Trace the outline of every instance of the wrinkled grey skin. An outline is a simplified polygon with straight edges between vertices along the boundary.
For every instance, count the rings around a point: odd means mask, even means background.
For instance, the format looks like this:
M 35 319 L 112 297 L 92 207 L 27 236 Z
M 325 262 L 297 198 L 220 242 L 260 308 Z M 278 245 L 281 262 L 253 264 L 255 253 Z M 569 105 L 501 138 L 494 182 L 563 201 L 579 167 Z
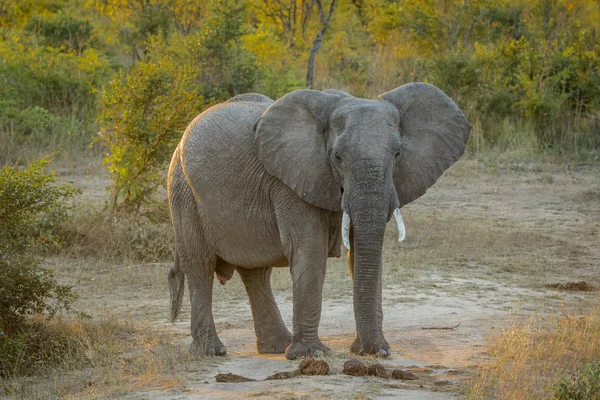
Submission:
M 353 274 L 353 297 L 357 336 L 350 350 L 355 353 L 387 356 L 392 353 L 382 331 L 381 292 L 382 263 L 381 258 L 385 227 L 394 210 L 421 196 L 462 154 L 469 136 L 470 126 L 459 108 L 436 87 L 415 82 L 380 95 L 380 100 L 359 99 L 334 89 L 324 92 L 305 90 L 292 92 L 275 102 L 259 94 L 240 95 L 201 114 L 190 124 L 173 156 L 169 172 L 169 199 L 176 236 L 176 262 L 169 274 L 173 320 L 177 317 L 183 295 L 184 275 L 188 278 L 191 311 L 192 351 L 210 355 L 225 355 L 227 350 L 217 336 L 212 313 L 212 288 L 215 275 L 224 284 L 237 270 L 249 295 L 259 353 L 284 353 L 289 360 L 328 351 L 318 334 L 327 257 L 340 257 L 342 210 L 352 218 L 350 265 Z M 293 335 L 286 328 L 272 294 L 270 283 L 271 268 L 290 265 L 293 283 Z

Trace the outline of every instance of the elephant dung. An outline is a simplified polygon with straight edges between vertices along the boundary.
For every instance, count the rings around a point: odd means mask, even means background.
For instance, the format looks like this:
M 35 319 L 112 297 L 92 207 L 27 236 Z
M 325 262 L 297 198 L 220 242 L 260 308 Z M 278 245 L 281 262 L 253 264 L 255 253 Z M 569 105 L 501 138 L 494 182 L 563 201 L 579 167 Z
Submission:
M 387 373 L 385 368 L 382 364 L 376 363 L 378 364 L 374 364 L 367 367 L 367 375 L 379 377 L 383 378 L 387 378 Z
M 357 376 L 363 376 L 367 374 L 367 367 L 361 362 L 357 360 L 348 360 L 344 365 L 343 373 L 348 375 Z
M 392 373 L 392 378 L 402 380 L 416 380 L 418 379 L 416 375 L 410 372 L 401 370 L 399 369 L 395 369 Z
M 329 371 L 329 366 L 327 362 L 323 360 L 319 360 L 311 358 L 302 361 L 299 366 L 299 369 L 303 375 L 327 375 Z
M 228 382 L 232 383 L 247 382 L 252 382 L 256 381 L 256 380 L 248 378 L 238 375 L 230 373 L 227 373 L 223 374 L 218 374 L 216 377 L 216 381 L 219 382 Z
M 300 369 L 296 369 L 298 370 L 289 371 L 285 371 L 276 373 L 266 378 L 266 380 L 276 380 L 287 379 L 295 377 L 300 375 L 301 373 Z
M 322 360 L 318 360 L 313 358 L 309 358 L 302 361 L 299 365 L 298 369 L 293 371 L 285 371 L 276 373 L 266 378 L 266 380 L 278 380 L 292 378 L 301 375 L 327 375 L 329 371 L 329 367 L 328 363 Z

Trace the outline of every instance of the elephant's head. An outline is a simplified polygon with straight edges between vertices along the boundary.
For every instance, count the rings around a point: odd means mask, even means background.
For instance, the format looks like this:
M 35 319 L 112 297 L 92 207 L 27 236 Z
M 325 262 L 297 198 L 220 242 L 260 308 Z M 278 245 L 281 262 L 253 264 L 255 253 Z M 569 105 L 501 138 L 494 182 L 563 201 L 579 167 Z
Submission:
M 344 212 L 344 221 L 353 225 L 353 243 L 348 243 L 354 251 L 354 306 L 358 335 L 364 352 L 377 353 L 379 349 L 377 300 L 381 274 L 381 255 L 385 226 L 393 214 L 399 215 L 399 208 L 421 196 L 463 153 L 470 133 L 470 126 L 463 114 L 453 101 L 435 86 L 423 83 L 411 83 L 380 95 L 381 100 L 369 100 L 352 97 L 346 93 L 334 90 L 325 91 L 299 90 L 286 95 L 271 105 L 256 124 L 256 140 L 259 159 L 269 173 L 277 177 L 298 194 L 304 201 L 327 210 Z

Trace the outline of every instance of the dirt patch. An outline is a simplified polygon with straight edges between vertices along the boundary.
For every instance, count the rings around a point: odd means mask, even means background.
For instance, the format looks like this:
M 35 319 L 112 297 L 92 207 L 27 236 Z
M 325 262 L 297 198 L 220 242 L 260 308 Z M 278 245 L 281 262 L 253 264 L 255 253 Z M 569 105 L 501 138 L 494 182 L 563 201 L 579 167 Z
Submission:
M 584 281 L 580 281 L 578 282 L 572 282 L 560 283 L 548 284 L 547 287 L 554 289 L 572 291 L 582 291 L 587 292 L 596 291 L 597 289 L 593 286 Z

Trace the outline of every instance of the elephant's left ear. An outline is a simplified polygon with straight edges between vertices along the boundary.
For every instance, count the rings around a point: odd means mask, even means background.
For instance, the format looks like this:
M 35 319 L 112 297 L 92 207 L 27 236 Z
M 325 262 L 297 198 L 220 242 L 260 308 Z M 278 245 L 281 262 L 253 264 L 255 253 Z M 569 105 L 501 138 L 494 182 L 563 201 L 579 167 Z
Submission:
M 254 127 L 258 157 L 267 172 L 281 180 L 306 202 L 319 207 L 338 212 L 341 208 L 341 190 L 335 179 L 330 164 L 326 146 L 329 117 L 334 107 L 342 99 L 339 95 L 310 90 L 297 90 L 284 96 L 272 104 L 259 119 Z
M 403 150 L 394 173 L 394 181 L 398 194 L 401 207 L 411 202 L 424 194 L 429 187 L 463 154 L 470 134 L 471 127 L 461 110 L 448 96 L 435 86 L 424 83 L 410 83 L 378 96 L 382 99 L 395 105 L 400 112 L 400 131 Z

